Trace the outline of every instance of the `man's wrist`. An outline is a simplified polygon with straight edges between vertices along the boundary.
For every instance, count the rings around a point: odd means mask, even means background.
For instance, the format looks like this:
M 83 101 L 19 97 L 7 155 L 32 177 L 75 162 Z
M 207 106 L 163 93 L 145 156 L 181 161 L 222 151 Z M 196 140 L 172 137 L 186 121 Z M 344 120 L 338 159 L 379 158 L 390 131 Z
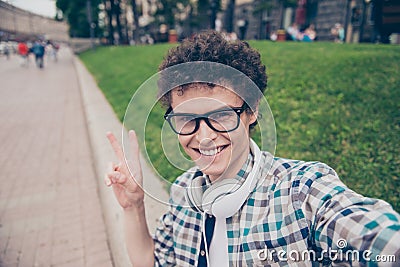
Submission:
M 145 207 L 144 202 L 144 200 L 138 200 L 140 201 L 135 201 L 134 203 L 127 207 L 123 209 L 124 211 L 124 213 L 140 213 L 144 212 Z

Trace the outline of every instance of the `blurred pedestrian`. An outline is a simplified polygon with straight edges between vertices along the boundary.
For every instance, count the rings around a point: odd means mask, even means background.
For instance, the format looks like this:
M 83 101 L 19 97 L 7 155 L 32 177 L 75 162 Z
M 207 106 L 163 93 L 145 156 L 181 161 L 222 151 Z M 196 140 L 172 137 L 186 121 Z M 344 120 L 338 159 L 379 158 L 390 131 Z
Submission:
M 28 63 L 29 49 L 27 45 L 24 41 L 22 41 L 18 43 L 18 53 L 21 57 L 21 66 L 26 67 L 28 66 Z
M 221 32 L 222 30 L 222 21 L 218 16 L 217 19 L 215 21 L 215 29 L 217 32 Z
M 297 41 L 299 40 L 299 36 L 300 32 L 298 26 L 299 25 L 295 22 L 293 22 L 292 25 L 291 25 L 287 28 L 287 32 L 290 38 L 290 40 Z
M 45 52 L 45 48 L 43 44 L 39 41 L 36 41 L 33 46 L 32 49 L 33 54 L 34 52 L 35 57 L 35 61 L 38 68 L 42 68 L 44 67 L 44 63 L 43 59 Z
M 7 43 L 5 43 L 3 52 L 6 57 L 7 60 L 9 60 L 10 56 L 10 51 L 9 47 Z
M 53 41 L 48 40 L 45 49 L 45 51 L 48 56 L 49 61 L 51 59 L 55 62 L 57 62 L 58 58 L 57 55 L 59 47 L 59 45 Z
M 237 21 L 237 25 L 239 29 L 239 33 L 240 35 L 239 39 L 242 40 L 244 40 L 246 38 L 246 34 L 248 26 L 248 20 L 246 19 L 241 19 Z
M 345 34 L 343 26 L 339 23 L 336 23 L 331 29 L 331 33 L 334 39 L 334 42 L 339 43 L 343 43 L 344 41 L 344 36 Z
M 303 34 L 302 42 L 311 42 L 316 40 L 317 34 L 315 29 L 315 25 L 314 24 L 310 24 L 309 27 L 306 28 Z

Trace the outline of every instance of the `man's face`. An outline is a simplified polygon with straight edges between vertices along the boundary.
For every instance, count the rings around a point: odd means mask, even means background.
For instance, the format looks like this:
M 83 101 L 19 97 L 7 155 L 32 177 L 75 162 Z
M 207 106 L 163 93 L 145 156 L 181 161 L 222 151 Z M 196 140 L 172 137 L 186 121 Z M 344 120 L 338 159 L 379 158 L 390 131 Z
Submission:
M 249 125 L 256 120 L 256 114 L 248 114 L 245 110 L 240 116 L 240 123 L 238 128 L 230 132 L 218 132 L 210 128 L 204 120 L 200 120 L 199 129 L 191 135 L 178 135 L 179 141 L 185 151 L 200 168 L 203 173 L 209 175 L 210 179 L 214 181 L 221 177 L 224 178 L 233 178 L 243 165 L 248 156 L 249 150 Z M 203 114 L 223 109 L 238 108 L 243 105 L 243 101 L 238 95 L 227 89 L 217 86 L 211 88 L 206 85 L 196 84 L 187 89 L 181 94 L 175 88 L 171 93 L 171 105 L 174 114 L 181 113 Z

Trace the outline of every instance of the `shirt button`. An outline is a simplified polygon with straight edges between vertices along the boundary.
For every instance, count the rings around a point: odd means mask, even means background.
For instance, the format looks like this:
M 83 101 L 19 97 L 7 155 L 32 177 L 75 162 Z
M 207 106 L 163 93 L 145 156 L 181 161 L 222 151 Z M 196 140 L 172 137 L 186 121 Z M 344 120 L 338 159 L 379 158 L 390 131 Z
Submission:
M 213 218 L 213 215 L 209 215 L 208 214 L 209 218 Z
M 203 250 L 201 250 L 200 253 L 201 256 L 205 256 L 205 251 Z

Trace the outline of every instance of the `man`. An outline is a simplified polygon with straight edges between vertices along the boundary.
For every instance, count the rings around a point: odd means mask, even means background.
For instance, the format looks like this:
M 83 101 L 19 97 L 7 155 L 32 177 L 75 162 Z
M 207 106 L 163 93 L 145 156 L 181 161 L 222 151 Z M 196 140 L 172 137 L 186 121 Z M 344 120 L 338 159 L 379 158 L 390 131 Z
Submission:
M 28 65 L 29 48 L 28 48 L 27 44 L 23 41 L 22 41 L 18 43 L 18 52 L 20 55 L 22 60 L 21 61 L 21 66 L 23 66 L 27 67 Z
M 193 76 L 205 70 L 207 76 L 217 78 L 210 82 L 203 79 L 184 82 L 188 75 L 173 71 L 174 76 L 162 74 L 159 81 L 161 102 L 167 109 L 164 117 L 177 135 L 180 145 L 196 166 L 177 178 L 171 189 L 169 211 L 163 215 L 154 236 L 150 236 L 147 226 L 143 201 L 144 193 L 141 187 L 143 179 L 139 159 L 139 150 L 135 132 L 130 130 L 129 137 L 133 158 L 125 160 L 123 151 L 112 133 L 108 137 L 120 163 L 111 165 L 105 179 L 106 184 L 113 187 L 115 195 L 124 210 L 124 214 L 127 248 L 133 266 L 308 266 L 337 264 L 341 266 L 352 265 L 372 265 L 378 255 L 391 255 L 400 256 L 400 223 L 400 216 L 385 202 L 364 197 L 350 190 L 342 183 L 334 170 L 323 163 L 274 158 L 268 151 L 261 151 L 250 138 L 251 129 L 257 122 L 260 101 L 267 84 L 267 77 L 259 53 L 242 41 L 228 42 L 218 33 L 211 31 L 199 34 L 170 50 L 160 67 L 161 72 L 186 63 Z M 218 69 L 215 65 L 222 64 L 233 68 L 250 79 L 258 92 L 249 91 L 248 87 L 233 77 L 225 76 L 220 79 Z M 198 67 L 192 67 L 193 63 L 205 64 Z M 180 85 L 170 86 L 180 79 Z
M 45 52 L 45 48 L 43 44 L 42 44 L 39 40 L 35 42 L 32 48 L 32 52 L 34 53 L 35 57 L 35 61 L 38 68 L 43 68 L 44 66 L 44 60 L 43 62 Z
M 298 26 L 299 25 L 295 22 L 293 22 L 291 26 L 288 27 L 287 32 L 290 37 L 290 40 L 297 41 L 299 41 L 300 33 Z

